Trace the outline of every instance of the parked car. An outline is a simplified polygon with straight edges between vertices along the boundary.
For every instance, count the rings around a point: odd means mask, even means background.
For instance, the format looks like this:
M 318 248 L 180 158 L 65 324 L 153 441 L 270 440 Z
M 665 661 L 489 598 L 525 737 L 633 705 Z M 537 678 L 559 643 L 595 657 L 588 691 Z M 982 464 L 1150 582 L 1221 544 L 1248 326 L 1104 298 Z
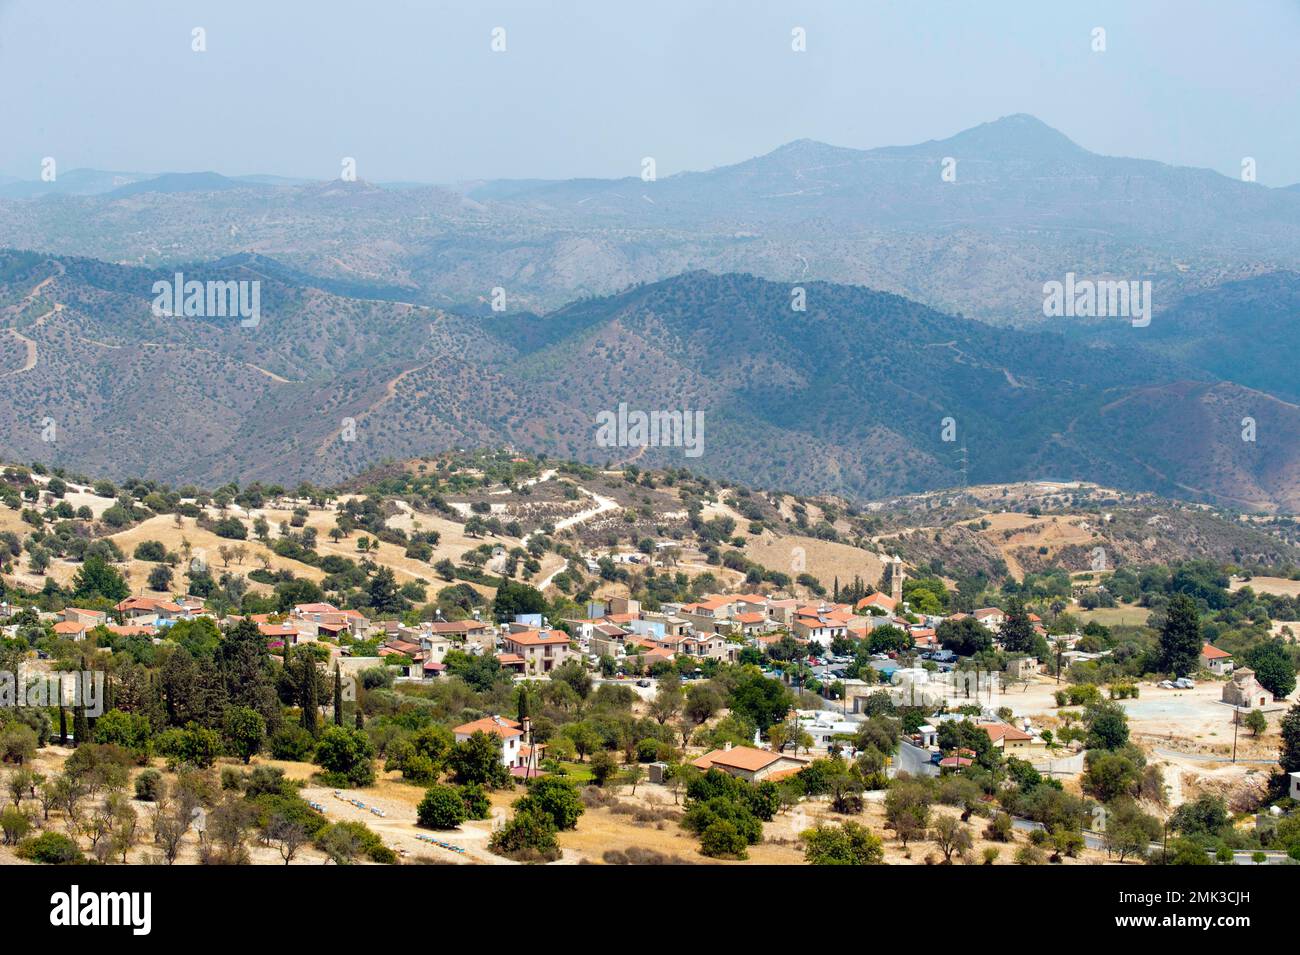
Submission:
M 651 681 L 646 678 L 642 678 L 637 681 L 637 686 L 644 688 L 651 686 Z

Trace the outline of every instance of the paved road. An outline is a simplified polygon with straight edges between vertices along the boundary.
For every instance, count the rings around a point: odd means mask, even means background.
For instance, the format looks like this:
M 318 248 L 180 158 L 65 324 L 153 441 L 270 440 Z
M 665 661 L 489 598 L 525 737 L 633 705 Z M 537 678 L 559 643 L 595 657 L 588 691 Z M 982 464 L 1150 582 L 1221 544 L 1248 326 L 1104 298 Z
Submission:
M 1255 850 L 1234 850 L 1234 864 L 1243 865 L 1279 865 L 1288 857 L 1282 852 L 1265 850 L 1266 862 L 1256 863 L 1252 858 Z M 1086 847 L 1105 852 L 1104 834 L 1085 829 L 1082 833 Z M 1018 817 L 1013 817 L 1013 828 L 1020 831 L 1031 831 L 1045 828 L 1041 823 Z M 1148 850 L 1153 853 L 1160 853 L 1164 847 L 1159 843 L 1152 843 Z

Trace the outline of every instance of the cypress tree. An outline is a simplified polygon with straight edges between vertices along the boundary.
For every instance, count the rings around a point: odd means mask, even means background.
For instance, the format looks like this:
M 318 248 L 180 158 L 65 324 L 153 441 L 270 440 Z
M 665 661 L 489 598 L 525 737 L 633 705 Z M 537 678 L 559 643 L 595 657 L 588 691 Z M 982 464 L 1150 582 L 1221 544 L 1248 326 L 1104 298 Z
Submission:
M 318 702 L 317 675 L 314 662 L 310 656 L 303 656 L 299 658 L 300 678 L 300 689 L 302 701 L 302 726 L 315 736 L 318 729 Z
M 1199 614 L 1195 601 L 1187 594 L 1176 594 L 1171 598 L 1167 610 L 1166 620 L 1160 636 L 1161 668 L 1179 677 L 1185 676 L 1197 667 L 1202 647 Z
M 59 741 L 61 746 L 66 746 L 68 741 L 67 720 L 66 709 L 60 701 L 59 710 Z
M 364 730 L 364 716 L 359 705 L 355 710 L 355 726 L 357 730 Z
M 1300 772 L 1300 702 L 1291 706 L 1281 721 L 1279 729 L 1281 741 L 1279 762 L 1283 772 L 1281 776 L 1282 787 L 1286 786 L 1290 773 Z
M 343 705 L 341 675 L 339 665 L 336 661 L 334 676 L 333 695 L 334 725 L 342 727 L 343 723 Z
M 89 742 L 89 725 L 84 706 L 77 706 L 74 712 L 73 734 L 74 738 L 74 745 L 78 747 L 84 743 Z
M 157 671 L 151 671 L 149 678 L 147 701 L 145 707 L 146 714 L 154 731 L 161 731 L 168 723 L 168 716 L 162 690 L 162 685 L 160 675 Z

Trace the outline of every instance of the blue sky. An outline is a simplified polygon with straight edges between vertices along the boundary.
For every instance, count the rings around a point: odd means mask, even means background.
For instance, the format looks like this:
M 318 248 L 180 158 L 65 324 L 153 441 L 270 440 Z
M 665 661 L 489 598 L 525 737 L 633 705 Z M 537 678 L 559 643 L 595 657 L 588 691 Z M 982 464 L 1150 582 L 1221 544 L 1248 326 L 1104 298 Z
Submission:
M 1197 0 L 1104 2 L 808 0 L 720 0 L 457 2 L 294 0 L 0 0 L 0 173 L 33 180 L 45 155 L 67 170 L 80 167 L 145 172 L 210 170 L 330 178 L 344 156 L 356 157 L 362 179 L 446 182 L 475 178 L 637 175 L 641 156 L 655 156 L 659 175 L 739 161 L 801 137 L 864 148 L 939 138 L 1008 113 L 1030 112 L 1093 151 L 1213 168 L 1236 177 L 1243 155 L 1256 158 L 1260 183 L 1280 186 L 1300 179 L 1300 2 L 1257 0 L 1243 6 Z M 193 27 L 206 28 L 208 52 L 191 51 Z M 807 53 L 792 52 L 790 30 L 807 30 Z M 491 30 L 505 27 L 507 52 L 490 51 Z M 1092 52 L 1090 33 L 1105 27 L 1107 52 Z

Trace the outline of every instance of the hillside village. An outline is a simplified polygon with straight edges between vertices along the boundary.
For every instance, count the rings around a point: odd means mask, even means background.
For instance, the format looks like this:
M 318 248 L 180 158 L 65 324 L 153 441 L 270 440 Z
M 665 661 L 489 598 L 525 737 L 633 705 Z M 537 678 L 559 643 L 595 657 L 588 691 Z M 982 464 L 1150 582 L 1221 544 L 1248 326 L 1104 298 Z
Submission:
M 70 701 L 0 709 L 0 738 L 14 805 L 4 813 L 4 861 L 322 862 L 593 863 L 665 862 L 1058 864 L 1159 862 L 1281 864 L 1300 854 L 1300 709 L 1295 701 L 1297 594 L 1293 565 L 1232 564 L 1190 554 L 1161 564 L 1125 561 L 1127 539 L 1096 536 L 1150 500 L 1086 506 L 1092 488 L 1010 489 L 1024 510 L 961 512 L 959 523 L 987 546 L 1006 528 L 1044 530 L 1010 543 L 1049 556 L 1033 571 L 1023 550 L 995 551 L 996 576 L 920 560 L 914 537 L 933 530 L 898 517 L 916 507 L 854 511 L 839 504 L 718 486 L 685 473 L 593 469 L 527 458 L 507 449 L 382 467 L 345 489 L 226 487 L 212 493 L 134 481 L 113 485 L 41 466 L 5 468 L 0 493 L 0 621 L 11 694 L 34 678 L 89 670 L 105 679 L 104 707 L 95 713 Z M 1120 566 L 1059 566 L 1104 544 Z M 1253 546 L 1287 551 L 1286 535 L 1245 530 Z

